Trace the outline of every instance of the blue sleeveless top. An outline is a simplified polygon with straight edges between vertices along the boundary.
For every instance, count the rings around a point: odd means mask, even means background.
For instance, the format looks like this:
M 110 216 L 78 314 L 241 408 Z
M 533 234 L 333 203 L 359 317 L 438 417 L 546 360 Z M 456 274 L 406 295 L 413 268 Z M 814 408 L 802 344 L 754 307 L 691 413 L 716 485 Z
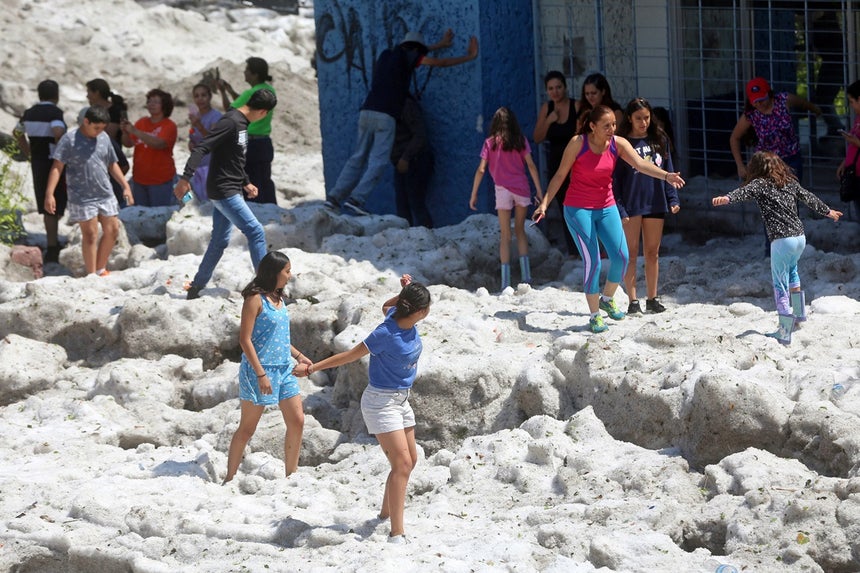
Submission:
M 265 295 L 261 293 L 262 309 L 255 321 L 251 336 L 251 340 L 259 360 L 269 377 L 272 385 L 291 375 L 295 362 L 291 356 L 290 320 L 285 303 L 279 309 L 273 305 Z M 256 383 L 257 377 L 254 370 L 243 353 L 240 366 L 240 384 L 244 379 Z

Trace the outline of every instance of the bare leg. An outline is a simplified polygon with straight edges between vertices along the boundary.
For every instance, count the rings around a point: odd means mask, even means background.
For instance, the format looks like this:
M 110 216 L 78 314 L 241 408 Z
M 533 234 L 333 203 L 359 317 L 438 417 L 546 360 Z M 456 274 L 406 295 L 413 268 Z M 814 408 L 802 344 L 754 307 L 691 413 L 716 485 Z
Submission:
M 664 220 L 655 218 L 643 219 L 642 228 L 644 238 L 643 253 L 644 251 L 647 298 L 652 299 L 657 296 L 657 291 L 659 272 L 659 251 L 663 232 Z
M 525 221 L 527 214 L 528 208 L 526 207 L 515 206 L 515 232 L 517 240 L 518 252 L 519 256 L 528 256 L 528 241 L 525 229 Z
M 79 222 L 82 238 L 82 242 L 81 246 L 85 269 L 86 274 L 91 274 L 96 272 L 96 261 L 98 233 L 99 232 L 98 219 L 95 217 L 89 220 Z
M 625 288 L 627 295 L 630 300 L 637 300 L 636 288 L 637 270 L 637 259 L 638 255 L 643 222 L 642 216 L 635 216 L 629 218 L 627 222 L 623 224 L 625 235 L 627 242 L 630 259 L 627 270 L 624 277 Z
M 503 264 L 510 264 L 510 259 L 511 229 L 510 227 L 511 215 L 511 211 L 507 210 L 501 209 L 497 211 L 500 228 L 500 241 L 499 248 L 500 262 Z
M 599 296 L 598 292 L 593 294 L 585 294 L 590 313 L 593 314 L 599 312 Z M 607 287 L 610 285 L 607 283 Z
M 233 436 L 228 451 L 227 474 L 224 480 L 224 483 L 231 481 L 237 471 L 243 456 L 245 448 L 253 435 L 264 410 L 264 406 L 258 406 L 246 400 L 240 400 L 241 414 L 239 426 Z
M 402 535 L 404 531 L 404 513 L 406 490 L 410 474 L 417 462 L 417 451 L 414 436 L 414 426 L 403 430 L 399 430 L 382 434 L 376 436 L 391 465 L 391 470 L 386 481 L 380 518 L 391 517 L 391 527 L 390 536 Z
M 289 476 L 297 470 L 303 433 L 304 416 L 300 394 L 293 397 L 279 402 L 279 407 L 283 416 L 286 427 L 286 432 L 284 446 L 285 475 Z
M 119 234 L 119 224 L 117 216 L 105 216 L 99 215 L 98 219 L 102 227 L 102 236 L 98 243 L 98 247 L 96 261 L 96 269 L 106 269 L 108 260 L 115 245 Z

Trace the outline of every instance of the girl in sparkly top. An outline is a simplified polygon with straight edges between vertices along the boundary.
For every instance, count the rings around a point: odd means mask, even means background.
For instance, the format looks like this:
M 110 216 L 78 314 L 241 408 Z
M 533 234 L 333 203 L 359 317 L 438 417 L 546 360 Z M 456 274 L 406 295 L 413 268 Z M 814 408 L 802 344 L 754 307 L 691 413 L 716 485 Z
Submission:
M 817 213 L 837 221 L 842 216 L 841 212 L 833 210 L 812 193 L 801 187 L 788 165 L 773 152 L 757 152 L 752 157 L 746 172 L 745 184 L 727 195 L 713 198 L 712 203 L 715 207 L 754 199 L 760 208 L 770 245 L 771 268 L 774 293 L 779 320 L 779 329 L 770 335 L 783 344 L 789 344 L 795 324 L 806 320 L 804 294 L 801 290 L 797 264 L 806 244 L 803 226 L 797 211 L 797 201 L 801 200 Z

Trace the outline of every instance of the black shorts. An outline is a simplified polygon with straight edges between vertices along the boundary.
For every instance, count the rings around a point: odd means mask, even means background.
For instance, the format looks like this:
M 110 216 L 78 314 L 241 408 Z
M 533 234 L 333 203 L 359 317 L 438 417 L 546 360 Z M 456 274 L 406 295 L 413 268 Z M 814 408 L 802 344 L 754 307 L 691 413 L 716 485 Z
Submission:
M 53 163 L 53 159 L 47 159 L 33 158 L 31 161 L 31 166 L 34 185 L 34 189 L 38 213 L 42 214 L 46 214 L 44 205 L 49 172 Z M 65 170 L 63 170 L 56 188 L 54 195 L 56 203 L 56 208 L 55 215 L 60 218 L 64 215 L 67 204 L 67 192 L 65 178 Z
M 642 215 L 643 219 L 665 219 L 666 217 L 666 213 L 653 213 L 651 214 L 644 214 Z

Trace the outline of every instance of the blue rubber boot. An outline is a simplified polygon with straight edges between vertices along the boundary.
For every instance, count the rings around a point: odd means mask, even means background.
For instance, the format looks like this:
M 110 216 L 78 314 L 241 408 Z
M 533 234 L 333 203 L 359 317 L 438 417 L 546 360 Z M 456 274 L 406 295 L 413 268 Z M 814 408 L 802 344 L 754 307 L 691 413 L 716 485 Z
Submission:
M 530 284 L 531 282 L 530 263 L 528 255 L 518 257 L 519 258 L 521 274 L 521 281 L 525 283 Z

